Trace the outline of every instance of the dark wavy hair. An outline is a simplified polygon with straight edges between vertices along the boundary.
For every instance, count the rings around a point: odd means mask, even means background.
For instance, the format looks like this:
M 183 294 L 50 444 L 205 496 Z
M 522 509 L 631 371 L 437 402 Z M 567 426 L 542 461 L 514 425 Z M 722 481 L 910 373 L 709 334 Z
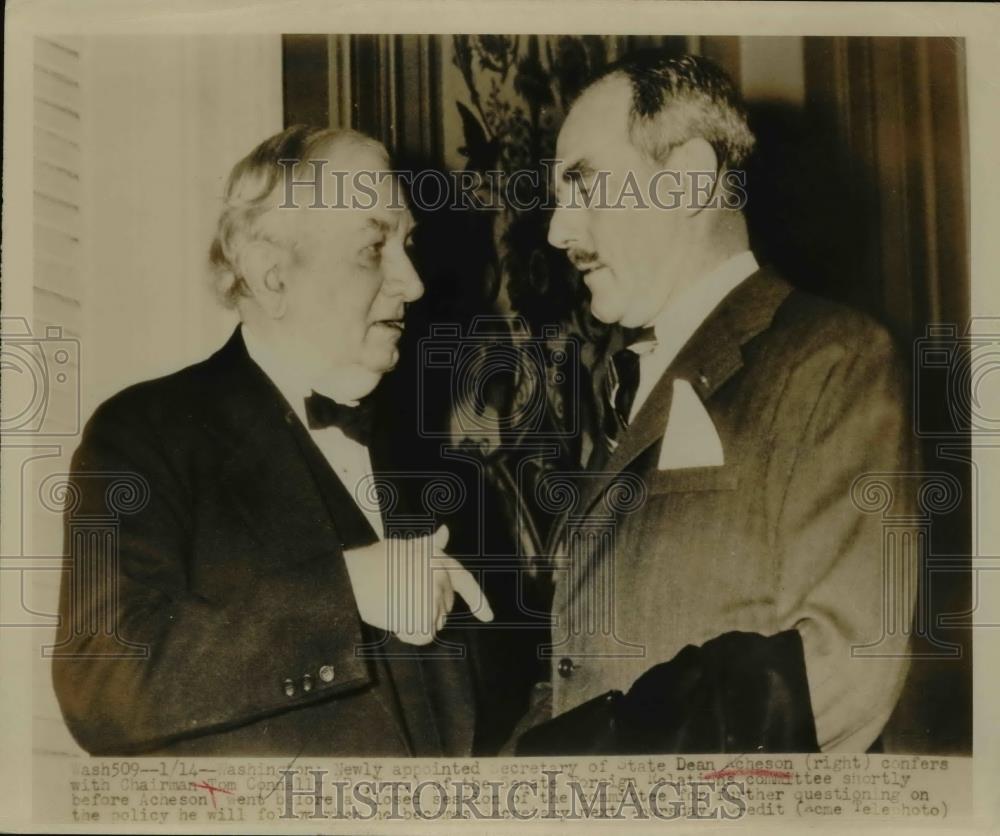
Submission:
M 598 84 L 614 78 L 625 78 L 631 87 L 632 99 L 628 117 L 629 136 L 634 146 L 655 163 L 662 164 L 672 148 L 694 137 L 701 137 L 710 143 L 715 151 L 721 169 L 736 169 L 744 166 L 754 147 L 755 138 L 749 126 L 745 105 L 727 74 L 711 60 L 695 55 L 672 56 L 660 50 L 652 49 L 633 52 L 607 67 L 593 83 Z

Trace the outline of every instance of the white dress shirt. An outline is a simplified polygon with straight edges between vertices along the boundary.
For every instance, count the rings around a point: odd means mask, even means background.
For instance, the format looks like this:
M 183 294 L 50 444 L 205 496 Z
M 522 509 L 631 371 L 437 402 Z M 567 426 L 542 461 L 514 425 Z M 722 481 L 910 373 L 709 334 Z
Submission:
M 723 299 L 740 284 L 760 268 L 752 252 L 746 250 L 730 258 L 706 276 L 700 278 L 678 296 L 669 302 L 650 324 L 654 327 L 656 342 L 652 349 L 653 343 L 640 343 L 633 349 L 640 355 L 639 382 L 628 420 L 633 420 L 656 384 L 685 345 Z
M 352 496 L 379 538 L 384 540 L 384 532 L 380 509 L 375 503 L 365 499 L 376 495 L 370 490 L 373 474 L 368 448 L 348 437 L 337 427 L 332 426 L 320 429 L 309 429 L 304 400 L 314 391 L 350 406 L 356 403 L 337 398 L 328 392 L 329 386 L 310 382 L 274 355 L 251 330 L 244 326 L 242 332 L 249 355 L 275 385 L 289 403 L 333 470 Z

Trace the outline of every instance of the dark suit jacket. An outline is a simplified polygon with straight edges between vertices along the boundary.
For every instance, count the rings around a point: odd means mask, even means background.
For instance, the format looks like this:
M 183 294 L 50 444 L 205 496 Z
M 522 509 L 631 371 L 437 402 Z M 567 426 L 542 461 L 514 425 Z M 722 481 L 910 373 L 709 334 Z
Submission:
M 344 549 L 374 541 L 374 533 L 286 401 L 248 355 L 239 328 L 224 347 L 207 360 L 170 376 L 128 388 L 97 408 L 73 460 L 71 501 L 67 511 L 68 566 L 61 601 L 63 641 L 53 665 L 55 687 L 67 724 L 81 746 L 95 754 L 126 753 L 383 756 L 465 754 L 471 745 L 472 723 L 468 674 L 463 660 L 432 659 L 391 638 L 384 648 L 410 658 L 368 659 L 356 652 L 363 642 L 381 637 L 360 621 L 342 554 Z M 90 522 L 117 519 L 117 543 L 87 535 Z M 110 484 L 133 484 L 131 500 L 122 501 Z M 116 553 L 117 567 L 105 562 Z
M 768 706 L 768 694 L 797 695 L 795 719 L 813 716 L 819 745 L 863 751 L 875 740 L 897 700 L 907 668 L 906 651 L 917 576 L 915 549 L 886 521 L 912 519 L 916 490 L 912 475 L 914 446 L 907 404 L 907 375 L 885 330 L 859 313 L 797 291 L 774 274 L 762 269 L 731 293 L 707 319 L 663 375 L 610 456 L 591 464 L 580 479 L 580 499 L 564 517 L 554 539 L 563 543 L 556 582 L 552 679 L 537 701 L 537 719 L 560 715 L 612 690 L 630 692 L 646 717 L 659 704 L 665 743 L 709 751 L 809 744 L 812 734 L 759 736 L 764 726 L 737 729 L 732 707 L 756 699 L 750 722 L 773 725 L 774 705 Z M 722 465 L 659 470 L 659 454 L 670 414 L 674 380 L 690 382 L 719 436 L 726 461 Z M 705 713 L 718 712 L 714 732 L 692 736 L 676 725 L 702 726 Z M 646 725 L 644 745 L 656 750 L 653 726 Z M 674 666 L 643 677 L 653 667 L 669 663 Z

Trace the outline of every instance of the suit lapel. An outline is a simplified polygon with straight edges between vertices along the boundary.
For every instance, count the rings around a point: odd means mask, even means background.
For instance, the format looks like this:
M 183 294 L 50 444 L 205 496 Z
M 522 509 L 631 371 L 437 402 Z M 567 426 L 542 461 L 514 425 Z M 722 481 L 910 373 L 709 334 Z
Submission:
M 358 504 L 356 492 L 360 486 L 346 486 L 331 467 L 325 456 L 301 422 L 296 421 L 293 430 L 302 454 L 306 460 L 335 527 L 342 548 L 347 549 L 370 545 L 378 540 L 378 536 Z M 377 495 L 375 491 L 370 489 L 367 496 Z
M 222 432 L 218 441 L 227 446 L 219 479 L 260 547 L 262 559 L 298 561 L 311 555 L 329 552 L 331 561 L 340 550 L 375 541 L 375 532 L 283 396 L 248 355 L 239 328 L 215 357 L 218 383 L 215 391 Z M 396 684 L 387 662 L 376 657 L 373 661 L 381 687 L 374 692 L 393 722 L 398 736 L 413 752 L 407 725 L 395 695 Z M 360 623 L 359 639 L 370 642 L 377 638 L 375 631 Z M 406 683 L 409 688 L 421 687 L 413 681 Z M 345 571 L 343 582 L 350 583 Z
M 578 503 L 572 514 L 587 515 L 607 489 L 640 455 L 663 438 L 670 415 L 674 381 L 679 378 L 688 379 L 703 402 L 708 403 L 712 396 L 743 368 L 742 346 L 769 326 L 777 309 L 792 289 L 788 284 L 768 270 L 758 270 L 729 294 L 699 328 L 657 382 L 613 453 L 597 459 L 586 469 Z M 557 543 L 569 515 L 561 520 L 552 540 L 553 545 Z
M 211 389 L 204 395 L 212 402 L 216 416 L 214 426 L 220 428 L 217 442 L 222 450 L 219 478 L 228 497 L 261 548 L 261 559 L 296 561 L 324 550 L 336 551 L 340 543 L 335 526 L 318 490 L 312 474 L 295 435 L 297 416 L 271 381 L 249 357 L 239 327 L 227 343 L 214 357 Z

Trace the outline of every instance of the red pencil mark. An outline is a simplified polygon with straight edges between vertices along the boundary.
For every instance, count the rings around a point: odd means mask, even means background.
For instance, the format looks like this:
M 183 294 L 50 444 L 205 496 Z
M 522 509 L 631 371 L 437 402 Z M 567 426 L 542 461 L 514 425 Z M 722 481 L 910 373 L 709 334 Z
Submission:
M 212 800 L 213 808 L 216 808 L 216 802 L 215 793 L 219 792 L 227 794 L 232 794 L 232 791 L 217 787 L 214 786 L 206 782 L 194 783 L 191 785 L 195 788 L 204 789 L 209 792 Z
M 701 776 L 705 780 L 715 780 L 740 776 L 770 777 L 774 778 L 791 779 L 793 774 L 789 771 L 775 770 L 759 768 L 755 769 L 740 769 L 726 769 L 705 773 Z

